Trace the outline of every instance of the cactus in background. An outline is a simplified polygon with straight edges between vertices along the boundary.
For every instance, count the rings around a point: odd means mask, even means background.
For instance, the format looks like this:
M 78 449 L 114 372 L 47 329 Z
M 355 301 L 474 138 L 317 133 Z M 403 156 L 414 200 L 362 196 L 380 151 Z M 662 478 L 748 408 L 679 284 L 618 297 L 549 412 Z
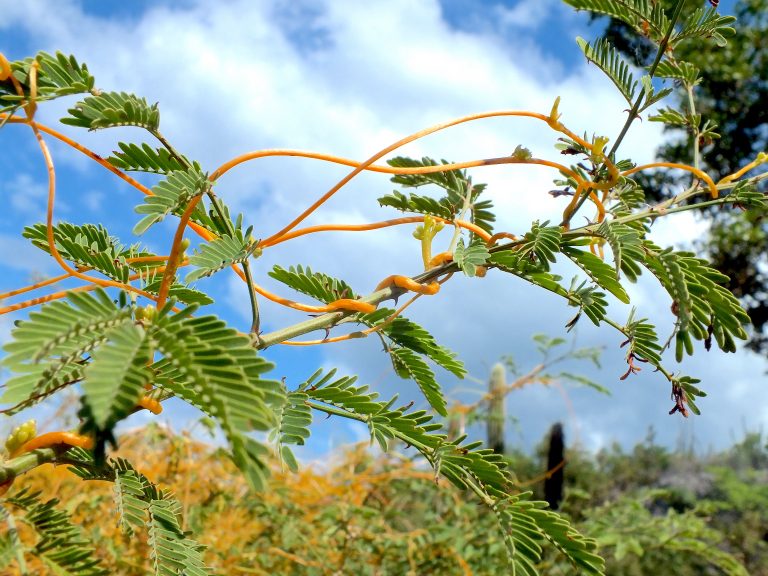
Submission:
M 564 434 L 562 425 L 558 422 L 553 425 L 550 431 L 550 435 L 547 462 L 547 470 L 544 488 L 545 498 L 551 509 L 556 510 L 563 498 L 564 471 L 565 461 L 565 449 Z
M 492 368 L 489 382 L 488 397 L 487 439 L 488 445 L 495 453 L 504 454 L 504 425 L 506 416 L 505 411 L 505 400 L 506 374 L 504 365 L 500 363 L 496 363 Z

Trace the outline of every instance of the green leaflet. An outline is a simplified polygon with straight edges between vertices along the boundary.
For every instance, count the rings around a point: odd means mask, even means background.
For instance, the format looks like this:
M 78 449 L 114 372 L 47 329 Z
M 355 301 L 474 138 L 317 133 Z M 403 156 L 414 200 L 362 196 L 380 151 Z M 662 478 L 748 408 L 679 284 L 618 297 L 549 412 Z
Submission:
M 40 401 L 39 394 L 47 395 L 55 390 L 51 380 L 55 380 L 57 384 L 82 377 L 83 355 L 92 351 L 108 341 L 110 331 L 132 322 L 130 308 L 120 308 L 99 288 L 91 293 L 69 293 L 66 301 L 58 301 L 44 305 L 37 311 L 31 312 L 28 320 L 23 321 L 12 332 L 12 340 L 3 347 L 7 354 L 1 363 L 12 371 L 22 374 L 8 379 L 2 402 L 15 403 L 27 400 L 34 402 Z
M 684 39 L 697 38 L 708 38 L 713 40 L 718 46 L 723 47 L 727 45 L 727 36 L 731 36 L 735 34 L 735 29 L 731 26 L 737 19 L 733 16 L 721 16 L 715 8 L 709 7 L 705 8 L 699 7 L 688 15 L 683 24 L 680 30 L 673 34 L 670 39 L 670 44 L 675 44 Z
M 610 222 L 606 220 L 599 227 L 597 233 L 606 239 L 612 251 L 616 270 L 622 272 L 630 282 L 635 282 L 642 271 L 640 265 L 644 262 L 645 256 L 639 231 L 625 224 Z
M 172 213 L 180 214 L 193 197 L 203 193 L 208 189 L 210 182 L 202 172 L 194 168 L 169 173 L 167 177 L 152 188 L 153 195 L 144 197 L 144 203 L 137 206 L 135 211 L 140 214 L 147 214 L 134 226 L 133 233 L 137 235 L 143 234 L 152 225 L 163 220 L 166 216 Z M 209 219 L 201 203 L 197 204 L 192 214 L 192 220 L 197 221 Z
M 705 341 L 705 345 L 709 347 L 713 334 L 719 347 L 726 352 L 736 351 L 735 339 L 745 340 L 748 336 L 744 327 L 750 323 L 750 319 L 735 296 L 722 286 L 729 278 L 712 268 L 703 260 L 688 252 L 675 252 L 670 249 L 662 251 L 650 242 L 645 243 L 648 253 L 645 264 L 672 297 L 678 320 L 678 330 L 682 333 L 676 350 L 678 359 L 682 359 L 683 350 L 690 355 L 694 351 L 689 337 Z
M 202 576 L 212 573 L 202 561 L 202 552 L 203 548 L 194 541 L 187 538 L 181 529 L 178 519 L 178 504 L 164 499 L 149 501 L 147 509 L 148 513 L 148 529 L 149 535 L 148 542 L 156 576 L 175 576 L 180 573 L 192 576 Z
M 476 240 L 472 241 L 469 246 L 465 246 L 463 239 L 460 239 L 453 254 L 454 261 L 466 276 L 471 277 L 475 277 L 477 266 L 485 265 L 490 256 L 486 243 L 477 237 Z
M 414 380 L 418 385 L 427 401 L 434 410 L 442 416 L 447 416 L 447 405 L 439 384 L 437 382 L 433 372 L 423 359 L 411 350 L 404 348 L 395 348 L 390 350 L 390 355 L 396 372 L 403 378 L 409 378 Z
M 395 343 L 414 352 L 428 357 L 437 364 L 460 378 L 465 377 L 466 371 L 463 363 L 456 358 L 456 354 L 447 348 L 438 344 L 432 334 L 419 325 L 405 317 L 399 316 L 383 327 L 382 332 Z M 370 326 L 376 326 L 394 313 L 394 310 L 382 308 L 371 314 L 364 317 L 360 320 Z
M 221 237 L 201 246 L 189 259 L 189 264 L 197 268 L 185 276 L 185 282 L 189 283 L 214 274 L 230 266 L 244 262 L 252 255 L 258 256 L 261 252 L 256 246 L 256 241 L 250 239 L 249 232 L 244 235 L 236 233 L 235 237 L 229 236 Z
M 90 74 L 85 64 L 78 63 L 74 56 L 66 56 L 58 51 L 54 56 L 44 52 L 39 52 L 34 59 L 39 65 L 37 76 L 37 95 L 35 99 L 39 102 L 73 94 L 90 92 L 94 89 L 95 79 Z M 12 84 L 8 83 L 0 83 L 0 112 L 11 111 L 18 107 L 20 99 Z M 26 97 L 29 93 L 29 71 L 33 58 L 9 63 L 14 76 L 22 86 Z
M 661 78 L 668 78 L 678 80 L 684 82 L 689 85 L 693 86 L 699 83 L 699 69 L 693 64 L 686 62 L 673 60 L 669 58 L 663 58 L 657 67 L 655 72 L 655 76 Z
M 111 164 L 125 171 L 138 171 L 162 174 L 168 174 L 172 172 L 185 170 L 187 166 L 192 165 L 195 170 L 202 171 L 199 165 L 183 158 L 183 163 L 164 148 L 154 148 L 144 142 L 141 146 L 136 144 L 119 142 L 118 145 L 121 151 L 114 151 L 112 156 L 106 158 Z
M 190 309 L 174 315 L 168 315 L 171 308 L 167 306 L 148 330 L 157 350 L 165 357 L 153 364 L 154 382 L 202 410 L 218 421 L 229 442 L 235 464 L 242 470 L 251 485 L 256 489 L 263 488 L 268 471 L 263 461 L 267 451 L 261 444 L 245 435 L 250 431 L 272 429 L 276 423 L 275 408 L 284 402 L 284 394 L 278 382 L 263 379 L 262 374 L 274 367 L 258 355 L 248 339 L 214 316 L 189 317 Z
M 579 319 L 582 311 L 597 327 L 605 317 L 607 312 L 607 302 L 605 299 L 605 294 L 601 292 L 594 286 L 588 286 L 584 280 L 578 287 L 575 283 L 579 280 L 575 277 L 572 282 L 567 296 L 571 305 L 579 307 L 579 313 L 565 325 L 569 330 L 574 326 Z
M 325 303 L 329 303 L 342 298 L 357 298 L 358 294 L 345 282 L 319 272 L 314 272 L 310 267 L 291 266 L 287 269 L 276 264 L 268 275 L 297 291 L 312 297 Z
M 300 389 L 308 395 L 310 407 L 332 414 L 357 420 L 367 424 L 372 435 L 385 451 L 391 440 L 397 439 L 414 447 L 425 456 L 439 474 L 461 489 L 471 488 L 491 509 L 498 517 L 512 565 L 518 574 L 538 574 L 536 567 L 541 560 L 542 549 L 538 542 L 544 539 L 551 541 L 573 564 L 588 574 L 603 574 L 603 561 L 594 553 L 595 542 L 584 537 L 573 529 L 568 522 L 554 512 L 543 510 L 544 503 L 529 501 L 530 493 L 510 496 L 511 479 L 508 474 L 504 457 L 488 449 L 480 449 L 481 442 L 464 443 L 463 437 L 449 443 L 441 433 L 442 425 L 431 422 L 433 417 L 424 411 L 408 412 L 406 408 L 391 409 L 397 397 L 386 402 L 378 400 L 376 393 L 370 393 L 365 386 L 355 387 L 353 378 L 333 379 L 335 370 L 321 378 L 318 370 Z
M 610 266 L 598 257 L 588 251 L 575 248 L 575 246 L 583 246 L 588 244 L 590 240 L 581 240 L 564 243 L 561 247 L 562 253 L 569 257 L 574 263 L 587 273 L 592 280 L 599 286 L 610 292 L 619 299 L 622 303 L 629 303 L 629 297 L 617 279 L 616 269 Z
M 120 126 L 135 126 L 144 128 L 150 131 L 156 131 L 159 127 L 159 111 L 156 104 L 149 105 L 145 99 L 123 92 L 101 92 L 97 95 L 90 96 L 79 102 L 72 108 L 68 110 L 69 116 L 60 119 L 61 123 L 94 130 Z
M 659 42 L 664 35 L 669 25 L 669 21 L 665 14 L 661 5 L 651 0 L 565 0 L 565 2 L 578 10 L 587 10 L 616 18 L 623 21 L 640 33 L 644 32 L 641 23 L 644 21 L 648 23 L 648 32 L 653 40 Z
M 520 261 L 526 261 L 539 267 L 544 272 L 549 271 L 549 263 L 554 263 L 556 260 L 556 253 L 560 251 L 560 246 L 562 231 L 559 226 L 547 227 L 548 222 L 540 223 L 536 220 L 532 225 L 531 231 L 527 232 L 518 244 L 516 248 L 517 255 Z
M 19 493 L 6 499 L 7 503 L 23 511 L 25 523 L 33 528 L 38 537 L 36 544 L 29 550 L 30 554 L 43 559 L 47 564 L 60 573 L 76 576 L 105 576 L 109 573 L 96 557 L 94 548 L 89 541 L 83 538 L 79 529 L 72 524 L 68 513 L 57 508 L 60 502 L 54 498 L 43 503 L 39 498 L 39 493 L 30 494 L 25 488 Z
M 662 347 L 659 342 L 654 326 L 645 319 L 635 320 L 633 308 L 624 327 L 624 331 L 628 339 L 624 345 L 626 346 L 626 356 L 628 363 L 633 356 L 641 358 L 657 368 L 660 364 Z
M 298 464 L 288 444 L 303 445 L 305 440 L 310 437 L 309 427 L 312 422 L 312 413 L 307 403 L 308 395 L 301 391 L 286 393 L 285 404 L 277 411 L 278 427 L 270 434 L 270 439 L 277 442 L 279 458 L 294 472 L 298 471 Z
M 412 193 L 406 195 L 398 191 L 378 199 L 381 206 L 390 206 L 404 212 L 413 212 L 434 215 L 451 221 L 460 214 L 465 206 L 471 207 L 471 221 L 488 232 L 492 232 L 492 225 L 495 220 L 491 200 L 478 200 L 486 188 L 486 184 L 473 184 L 465 169 L 426 174 L 398 175 L 391 178 L 392 182 L 407 187 L 417 187 L 432 184 L 445 190 L 446 195 L 438 199 Z M 425 157 L 420 160 L 403 157 L 397 157 L 387 161 L 393 167 L 417 167 L 436 166 L 441 165 L 431 158 Z M 448 164 L 443 159 L 442 164 Z
M 85 369 L 85 379 L 83 385 L 86 403 L 97 427 L 102 430 L 109 428 L 132 412 L 144 391 L 144 385 L 151 381 L 147 363 L 150 359 L 149 346 L 144 329 L 133 324 L 123 324 L 107 333 L 108 341 L 93 353 L 91 362 Z
M 576 37 L 577 43 L 588 60 L 596 64 L 612 81 L 629 105 L 633 105 L 637 87 L 637 83 L 630 71 L 629 65 L 623 60 L 619 52 L 605 39 L 599 39 L 592 45 L 580 37 Z
M 124 534 L 133 535 L 137 528 L 143 528 L 146 524 L 148 503 L 145 497 L 144 485 L 147 481 L 145 477 L 131 468 L 126 468 L 121 470 L 115 470 L 113 493 L 121 529 Z
M 90 224 L 78 225 L 62 222 L 52 227 L 56 248 L 64 259 L 69 260 L 80 266 L 92 268 L 114 280 L 126 283 L 132 271 L 148 271 L 163 264 L 159 262 L 128 263 L 126 259 L 139 257 L 156 256 L 138 244 L 130 246 L 123 245 L 116 236 L 110 235 L 104 226 Z M 45 224 L 40 223 L 25 227 L 22 235 L 30 240 L 37 247 L 50 254 L 47 238 L 47 228 Z

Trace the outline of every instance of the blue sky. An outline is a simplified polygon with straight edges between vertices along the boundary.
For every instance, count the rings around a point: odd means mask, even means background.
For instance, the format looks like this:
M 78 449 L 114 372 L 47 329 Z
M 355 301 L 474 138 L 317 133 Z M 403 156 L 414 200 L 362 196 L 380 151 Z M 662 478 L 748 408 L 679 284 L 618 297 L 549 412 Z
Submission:
M 131 91 L 160 103 L 162 132 L 185 154 L 200 161 L 207 171 L 243 151 L 275 147 L 308 149 L 359 159 L 422 127 L 478 111 L 508 108 L 548 111 L 556 96 L 561 96 L 563 120 L 571 129 L 615 136 L 623 122 L 625 105 L 605 78 L 582 60 L 574 36 L 595 37 L 600 28 L 556 0 L 529 0 L 501 3 L 461 0 L 367 3 L 345 0 L 308 2 L 242 1 L 93 2 L 0 0 L 0 50 L 13 60 L 42 50 L 70 52 L 87 63 L 102 89 Z M 746 430 L 762 429 L 768 421 L 764 360 L 747 353 L 729 355 L 701 350 L 680 369 L 700 378 L 710 396 L 700 403 L 704 415 L 686 420 L 669 416 L 668 386 L 649 370 L 620 383 L 617 377 L 625 371 L 619 335 L 582 323 L 576 330 L 578 346 L 605 346 L 602 371 L 574 364 L 566 369 L 585 373 L 613 391 L 610 398 L 585 389 L 569 389 L 577 421 L 570 417 L 557 391 L 537 386 L 511 395 L 507 411 L 519 421 L 508 443 L 530 448 L 555 421 L 565 420 L 568 434 L 593 449 L 616 440 L 630 446 L 653 424 L 659 440 L 673 446 L 680 437 L 694 438 L 697 448 L 724 447 Z M 436 298 L 422 298 L 408 313 L 460 355 L 473 377 L 485 381 L 491 364 L 511 353 L 522 370 L 539 361 L 530 334 L 560 335 L 573 312 L 562 302 L 499 273 L 481 279 L 454 278 Z M 293 298 L 266 274 L 273 264 L 303 264 L 346 280 L 364 294 L 386 275 L 419 273 L 419 249 L 406 228 L 360 235 L 329 233 L 296 240 L 269 251 L 254 264 L 257 282 Z M 23 226 L 44 220 L 46 180 L 42 162 L 31 134 L 21 126 L 9 126 L 0 131 L 0 196 L 6 200 L 0 219 L 2 292 L 28 282 L 30 278 L 57 273 L 53 263 L 19 237 Z M 276 158 L 246 164 L 221 178 L 217 192 L 235 211 L 243 211 L 259 237 L 271 234 L 347 173 L 345 169 L 309 160 Z M 56 218 L 74 222 L 101 222 L 128 243 L 140 195 L 77 153 L 49 140 L 60 178 Z M 397 379 L 375 339 L 309 348 L 273 347 L 264 354 L 278 365 L 273 375 L 295 386 L 320 366 L 356 375 L 382 393 L 417 399 L 411 383 Z M 525 119 L 500 119 L 464 125 L 410 145 L 401 154 L 461 160 L 505 155 L 522 143 L 539 156 L 556 159 L 555 135 Z M 498 211 L 498 228 L 523 233 L 534 219 L 557 218 L 563 203 L 547 195 L 553 175 L 543 168 L 492 167 L 472 172 L 475 182 L 487 182 Z M 394 188 L 385 176 L 365 174 L 355 180 L 308 222 L 360 223 L 398 216 L 379 207 L 375 199 Z M 250 323 L 247 296 L 240 282 L 224 273 L 199 283 L 218 300 L 212 310 L 243 330 Z M 334 419 L 318 423 L 303 457 L 313 458 L 339 443 L 367 435 L 363 426 Z M 664 335 L 671 329 L 668 298 L 646 278 L 630 289 L 643 315 L 655 321 Z M 637 122 L 622 146 L 623 155 L 649 162 L 662 135 L 657 124 Z M 89 133 L 63 128 L 103 156 L 115 149 L 117 141 L 147 141 L 147 137 L 133 129 Z M 682 214 L 657 227 L 657 242 L 690 241 L 704 233 L 706 225 Z M 306 316 L 261 302 L 266 331 L 301 321 Z M 141 240 L 159 253 L 166 253 L 174 222 L 168 221 Z M 75 100 L 40 107 L 39 119 L 53 125 Z M 179 426 L 194 419 L 195 413 L 175 402 L 162 417 Z M 440 381 L 448 391 L 472 385 L 440 371 Z M 0 338 L 8 339 L 10 318 L 0 318 Z M 615 305 L 616 318 L 623 321 L 629 309 Z

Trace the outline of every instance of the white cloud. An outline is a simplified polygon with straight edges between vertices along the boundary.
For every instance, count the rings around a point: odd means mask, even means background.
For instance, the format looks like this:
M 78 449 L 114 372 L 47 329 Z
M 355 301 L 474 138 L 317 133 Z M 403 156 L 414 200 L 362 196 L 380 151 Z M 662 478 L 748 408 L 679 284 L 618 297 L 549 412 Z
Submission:
M 123 21 L 96 19 L 81 12 L 84 5 L 72 2 L 35 2 L 22 8 L 4 1 L 6 26 L 21 26 L 41 48 L 74 53 L 89 65 L 101 88 L 133 91 L 161 104 L 162 131 L 187 155 L 202 160 L 208 170 L 243 151 L 269 147 L 311 149 L 361 160 L 401 137 L 429 125 L 473 112 L 510 108 L 548 112 L 556 96 L 561 96 L 562 121 L 574 131 L 615 136 L 624 121 L 626 104 L 594 66 L 580 65 L 559 78 L 562 66 L 531 47 L 534 40 L 520 31 L 503 45 L 498 37 L 454 31 L 442 19 L 437 1 L 370 3 L 341 0 L 314 3 L 311 10 L 287 15 L 281 2 L 262 1 L 194 2 L 187 7 L 154 6 L 139 18 Z M 411 314 L 459 352 L 477 374 L 501 355 L 524 348 L 530 332 L 556 332 L 574 312 L 561 302 L 496 274 L 482 280 L 455 279 L 435 299 L 422 298 Z M 272 263 L 303 264 L 345 278 L 362 293 L 371 289 L 378 278 L 399 272 L 418 273 L 418 247 L 406 226 L 369 234 L 326 233 L 292 241 L 267 252 L 255 265 L 257 280 L 283 294 L 289 293 L 265 275 Z M 217 192 L 256 225 L 255 235 L 265 237 L 284 225 L 350 170 L 298 158 L 269 158 L 242 165 L 221 178 Z M 523 118 L 498 118 L 455 127 L 412 144 L 397 153 L 459 160 L 508 155 L 520 143 L 542 158 L 560 159 L 552 147 L 558 136 L 539 121 Z M 504 166 L 473 170 L 476 182 L 489 182 L 489 194 L 499 209 L 499 227 L 523 233 L 534 218 L 557 220 L 565 201 L 547 195 L 554 173 L 542 167 Z M 375 199 L 394 188 L 383 175 L 360 175 L 308 221 L 360 222 L 393 217 L 393 212 L 380 210 Z M 375 340 L 323 347 L 324 363 L 345 365 L 368 381 L 377 380 L 387 364 Z M 635 414 L 631 406 L 618 400 L 609 405 L 616 418 L 595 413 L 589 431 L 590 444 L 605 442 L 617 421 L 633 432 L 622 438 L 642 438 L 650 414 Z M 636 122 L 626 139 L 621 154 L 641 162 L 650 161 L 662 133 L 658 124 Z M 101 153 L 114 149 L 114 132 L 88 133 L 64 128 Z M 509 25 L 525 29 L 533 2 L 523 2 L 502 16 Z M 262 311 L 272 328 L 304 316 L 265 304 Z M 664 237 L 672 240 L 701 232 L 694 220 L 677 219 Z M 247 318 L 247 299 L 241 285 L 232 279 L 229 302 Z M 85 165 L 77 153 L 61 152 L 61 161 L 82 170 Z M 533 423 L 537 407 L 531 404 L 522 413 L 524 427 Z M 125 129 L 119 138 L 143 138 L 139 131 Z M 637 294 L 651 306 L 655 301 L 641 287 Z M 402 381 L 390 379 L 389 389 L 402 387 Z M 660 391 L 656 388 L 642 391 L 644 397 Z M 34 207 L 19 199 L 21 210 Z M 442 246 L 449 234 L 437 241 Z

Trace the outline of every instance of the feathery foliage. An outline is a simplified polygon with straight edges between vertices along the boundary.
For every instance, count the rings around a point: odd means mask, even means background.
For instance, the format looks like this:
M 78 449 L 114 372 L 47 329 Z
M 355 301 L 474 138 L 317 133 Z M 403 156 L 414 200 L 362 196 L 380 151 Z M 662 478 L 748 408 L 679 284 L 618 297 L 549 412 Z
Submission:
M 120 126 L 136 126 L 155 132 L 159 126 L 159 110 L 157 104 L 149 105 L 145 99 L 123 92 L 101 92 L 96 95 L 87 97 L 68 110 L 69 116 L 62 118 L 61 123 L 94 130 Z
M 61 223 L 53 226 L 53 241 L 60 255 L 78 267 L 156 295 L 157 308 L 139 305 L 122 291 L 113 298 L 103 290 L 70 292 L 67 300 L 44 304 L 14 329 L 1 366 L 12 370 L 1 401 L 13 404 L 5 413 L 17 412 L 76 382 L 81 384 L 80 432 L 96 443 L 92 453 L 67 447 L 39 452 L 41 461 L 68 462 L 78 477 L 112 481 L 121 530 L 130 536 L 144 530 L 155 575 L 208 574 L 199 545 L 182 530 L 181 504 L 125 461 L 105 459 L 106 443 L 116 443 L 114 428 L 138 408 L 144 394 L 160 400 L 175 396 L 204 412 L 222 430 L 232 460 L 254 490 L 266 487 L 270 448 L 252 433 L 265 433 L 285 467 L 296 472 L 299 464 L 290 448 L 309 439 L 313 410 L 363 423 L 384 451 L 398 441 L 419 451 L 439 477 L 475 494 L 492 512 L 501 531 L 512 573 L 535 576 L 544 564 L 545 547 L 552 545 L 582 574 L 604 574 L 596 542 L 579 534 L 567 521 L 517 489 L 507 459 L 460 434 L 445 434 L 433 414 L 448 417 L 448 404 L 431 362 L 460 378 L 467 372 L 463 364 L 425 329 L 395 311 L 377 307 L 385 296 L 404 292 L 382 290 L 364 298 L 374 313 L 322 314 L 262 337 L 253 281 L 249 258 L 261 254 L 241 214 L 234 218 L 213 192 L 215 184 L 197 162 L 182 155 L 159 133 L 159 106 L 131 93 L 97 90 L 87 68 L 71 57 L 41 53 L 35 58 L 1 65 L 0 106 L 14 114 L 22 105 L 30 120 L 39 101 L 76 93 L 89 94 L 71 108 L 62 123 L 91 130 L 130 125 L 145 130 L 163 146 L 120 143 L 109 161 L 113 167 L 162 176 L 135 211 L 143 216 L 133 229 L 138 236 L 169 215 L 180 216 L 195 201 L 189 218 L 206 241 L 182 264 L 194 266 L 182 282 L 175 279 L 181 230 L 166 263 L 138 245 L 125 247 L 102 226 Z M 458 270 L 471 277 L 499 269 L 554 293 L 579 310 L 565 327 L 570 330 L 584 315 L 597 326 L 607 325 L 624 335 L 628 369 L 622 380 L 640 369 L 634 362 L 647 362 L 671 383 L 674 411 L 698 413 L 699 380 L 662 367 L 662 347 L 653 326 L 631 314 L 623 326 L 609 317 L 608 293 L 624 304 L 631 302 L 623 281 L 634 282 L 647 267 L 673 300 L 676 360 L 693 352 L 693 339 L 703 340 L 708 350 L 713 339 L 723 351 L 735 351 L 735 340 L 746 338 L 747 316 L 724 285 L 727 279 L 691 253 L 656 246 L 650 238 L 652 221 L 669 213 L 693 208 L 688 200 L 704 191 L 696 185 L 660 207 L 646 207 L 643 187 L 627 177 L 637 171 L 630 160 L 615 161 L 615 151 L 634 118 L 672 92 L 653 87 L 652 76 L 680 81 L 690 93 L 699 82 L 700 69 L 674 57 L 676 43 L 705 36 L 724 44 L 733 20 L 712 10 L 696 10 L 678 25 L 681 3 L 670 17 L 655 0 L 567 0 L 570 5 L 621 19 L 658 46 L 656 62 L 638 81 L 609 41 L 578 42 L 586 57 L 608 75 L 632 111 L 610 153 L 605 136 L 579 137 L 560 123 L 556 101 L 550 113 L 503 113 L 536 117 L 561 134 L 559 150 L 582 159 L 569 168 L 537 158 L 521 143 L 510 156 L 470 164 L 541 163 L 559 170 L 554 197 L 590 189 L 599 214 L 579 228 L 570 224 L 588 196 L 573 199 L 558 226 L 536 220 L 521 239 L 499 246 L 490 237 L 495 217 L 491 200 L 481 198 L 486 185 L 473 183 L 466 170 L 445 170 L 446 160 L 395 158 L 388 161 L 393 168 L 438 168 L 432 173 L 394 175 L 392 182 L 404 188 L 438 187 L 439 195 L 397 191 L 379 198 L 380 205 L 426 216 L 420 233 L 425 271 L 413 279 L 422 285 L 444 280 Z M 330 330 L 343 322 L 369 327 L 333 340 L 376 334 L 389 354 L 396 374 L 415 382 L 431 410 L 396 407 L 397 395 L 386 402 L 353 378 L 319 370 L 294 390 L 264 375 L 273 367 L 256 350 L 316 330 Z M 35 552 L 64 574 L 103 574 L 64 513 L 24 492 L 5 501 L 27 512 L 25 518 L 41 535 Z M 187 284 L 239 264 L 251 298 L 252 334 L 242 334 L 215 316 L 195 316 L 199 305 L 213 300 Z M 269 276 L 323 303 L 360 298 L 345 281 L 302 267 L 273 267 Z M 707 205 L 730 205 L 765 210 L 766 198 L 736 172 L 718 183 L 718 189 L 732 189 L 730 195 L 708 199 Z M 688 109 L 662 108 L 652 119 L 691 129 L 696 144 L 717 137 L 714 124 L 695 112 L 691 95 Z M 429 242 L 444 223 L 455 223 L 452 261 L 433 265 Z M 551 270 L 560 253 L 585 274 L 566 284 Z M 50 250 L 47 225 L 26 227 L 24 235 L 45 252 Z M 31 457 L 21 454 L 1 469 L 11 482 Z M 0 561 L 20 552 L 12 537 L 0 541 Z M 485 232 L 461 237 L 460 220 L 469 220 Z M 613 266 L 602 259 L 605 245 L 613 254 Z M 36 304 L 32 301 L 3 308 L 7 312 Z M 328 196 L 283 230 L 288 232 Z M 269 240 L 289 240 L 282 232 Z M 178 300 L 191 305 L 178 311 Z
M 93 549 L 89 542 L 83 538 L 78 528 L 71 523 L 69 514 L 57 508 L 58 500 L 52 499 L 45 502 L 40 501 L 37 494 L 23 490 L 17 494 L 6 499 L 7 503 L 23 511 L 24 515 L 20 519 L 37 533 L 38 540 L 31 553 L 39 557 L 56 573 L 66 574 L 74 576 L 105 576 L 109 573 L 93 555 Z
M 78 62 L 74 56 L 67 56 L 60 52 L 53 55 L 40 51 L 35 57 L 9 63 L 13 75 L 20 84 L 24 93 L 24 98 L 28 98 L 30 90 L 30 68 L 35 61 L 38 66 L 36 82 L 36 101 L 43 101 L 74 94 L 92 92 L 94 89 L 95 79 L 89 72 L 87 66 Z M 12 83 L 7 81 L 0 81 L 0 112 L 14 111 L 21 105 L 22 97 L 18 95 Z
M 171 172 L 167 177 L 152 188 L 153 195 L 144 197 L 144 203 L 136 207 L 135 211 L 140 214 L 146 214 L 136 225 L 133 230 L 134 234 L 141 235 L 152 225 L 161 221 L 168 215 L 172 213 L 180 214 L 186 205 L 194 196 L 204 193 L 208 188 L 210 184 L 205 174 L 195 168 Z M 201 204 L 197 205 L 191 218 L 196 221 L 206 219 L 205 211 Z
M 474 184 L 465 171 L 451 171 L 422 174 L 396 175 L 390 180 L 407 188 L 416 188 L 431 184 L 435 185 L 445 190 L 446 195 L 438 199 L 413 193 L 407 195 L 397 191 L 378 199 L 379 205 L 392 207 L 403 212 L 413 212 L 432 215 L 448 220 L 459 217 L 465 209 L 471 210 L 470 220 L 487 232 L 492 232 L 495 216 L 492 211 L 493 206 L 491 200 L 480 200 L 479 198 L 486 188 L 486 184 Z M 440 165 L 429 156 L 419 160 L 403 157 L 398 157 L 388 160 L 389 166 L 409 168 Z M 448 164 L 444 159 L 441 164 Z
M 251 227 L 244 234 L 239 224 L 235 230 L 235 235 L 218 238 L 206 244 L 202 244 L 189 259 L 189 264 L 197 268 L 185 276 L 185 282 L 189 283 L 202 278 L 210 276 L 230 266 L 241 263 L 253 256 L 258 256 L 262 253 L 257 247 L 257 242 L 251 238 Z
M 357 298 L 358 296 L 347 283 L 319 272 L 313 272 L 310 267 L 292 266 L 286 269 L 276 264 L 268 274 L 273 278 L 283 283 L 297 291 L 312 297 L 325 303 L 329 303 L 342 298 Z
M 195 170 L 202 171 L 198 163 L 192 163 L 186 158 L 179 159 L 165 148 L 154 148 L 147 143 L 139 144 L 118 142 L 119 151 L 114 151 L 112 156 L 106 158 L 111 164 L 125 171 L 136 171 L 163 174 L 184 170 L 188 165 L 192 165 Z

